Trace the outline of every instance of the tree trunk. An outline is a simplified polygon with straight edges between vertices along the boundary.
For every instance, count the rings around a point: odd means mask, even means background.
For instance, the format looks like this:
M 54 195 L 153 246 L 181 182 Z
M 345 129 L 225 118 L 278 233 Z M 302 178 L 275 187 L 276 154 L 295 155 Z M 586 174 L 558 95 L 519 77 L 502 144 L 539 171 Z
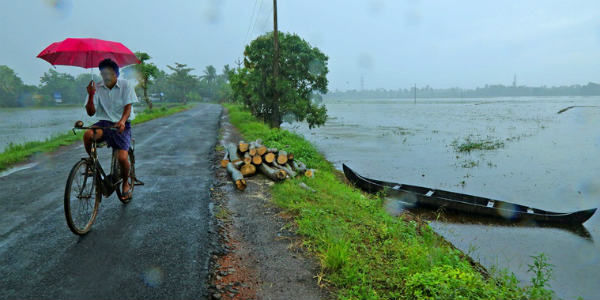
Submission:
M 294 161 L 291 162 L 291 166 L 295 169 L 294 170 L 301 174 L 304 174 L 306 171 L 306 167 L 302 162 L 294 160 Z
M 269 152 L 264 155 L 264 161 L 268 163 L 273 163 L 275 160 L 275 154 L 271 152 Z
M 242 160 L 240 160 L 235 162 L 232 164 L 236 167 L 235 168 L 239 170 L 244 163 Z
M 246 176 L 255 174 L 256 172 L 256 168 L 253 164 L 249 163 L 251 164 L 245 164 L 241 166 L 240 170 L 242 175 Z
M 294 177 L 298 174 L 290 168 L 286 167 L 286 166 L 278 164 L 277 162 L 273 162 L 273 167 L 284 170 L 289 176 L 293 178 Z
M 229 150 L 225 149 L 225 153 L 224 157 L 221 162 L 221 165 L 223 168 L 227 167 L 228 162 L 229 164 L 229 158 L 228 151 Z
M 248 152 L 252 157 L 256 155 L 257 154 L 255 142 L 251 142 L 249 145 Z
M 262 164 L 262 156 L 258 155 L 256 155 L 252 157 L 252 162 L 254 165 L 258 165 Z
M 234 164 L 232 163 L 228 163 L 227 168 L 227 170 L 236 186 L 237 190 L 244 190 L 246 187 L 246 182 L 241 172 L 235 168 Z
M 272 168 L 265 164 L 261 164 L 257 167 L 261 172 L 274 181 L 280 181 L 285 179 L 287 175 L 285 171 L 281 169 L 273 168 Z
M 248 151 L 249 144 L 244 142 L 245 141 L 239 141 L 238 146 L 239 151 L 242 153 L 246 152 L 247 151 Z
M 236 162 L 241 160 L 237 154 L 237 146 L 233 143 L 229 143 L 227 147 L 226 148 L 228 152 L 230 161 L 232 162 Z
M 246 152 L 245 151 L 243 160 L 245 164 L 248 164 L 252 162 L 252 156 L 248 153 L 250 152 Z
M 267 148 L 263 145 L 262 146 L 262 142 L 259 138 L 254 144 L 256 150 L 256 154 L 261 156 L 265 154 L 267 152 Z
M 277 163 L 281 165 L 287 163 L 288 159 L 287 152 L 283 150 L 281 150 L 278 152 L 277 159 Z

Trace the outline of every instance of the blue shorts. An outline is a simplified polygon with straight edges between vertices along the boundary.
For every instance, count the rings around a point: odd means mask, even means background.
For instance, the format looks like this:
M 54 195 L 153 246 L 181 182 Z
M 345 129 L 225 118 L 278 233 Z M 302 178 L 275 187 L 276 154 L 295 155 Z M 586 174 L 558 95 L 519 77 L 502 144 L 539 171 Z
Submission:
M 114 149 L 126 150 L 126 151 L 130 148 L 131 136 L 131 128 L 130 121 L 125 121 L 125 128 L 123 133 L 119 133 L 118 129 L 114 130 L 109 129 L 107 130 L 103 130 L 103 134 L 101 138 L 97 142 L 101 142 L 106 141 L 109 147 L 111 147 Z M 117 123 L 106 120 L 101 120 L 93 124 L 93 126 L 106 127 L 112 127 Z

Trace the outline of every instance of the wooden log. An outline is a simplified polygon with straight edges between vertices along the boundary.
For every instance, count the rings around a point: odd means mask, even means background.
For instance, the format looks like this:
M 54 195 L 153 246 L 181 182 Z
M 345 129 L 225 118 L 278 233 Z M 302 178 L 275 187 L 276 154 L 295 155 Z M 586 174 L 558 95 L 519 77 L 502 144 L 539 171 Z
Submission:
M 246 152 L 247 150 L 248 152 L 249 144 L 243 141 L 239 141 L 238 146 L 239 151 L 242 153 Z
M 284 170 L 290 177 L 294 177 L 298 174 L 290 168 L 287 167 L 283 165 L 278 164 L 275 160 L 272 164 L 273 164 L 273 167 Z
M 227 170 L 231 177 L 238 190 L 244 190 L 246 187 L 246 182 L 241 172 L 235 168 L 234 164 L 230 162 L 227 166 Z
M 305 174 L 306 177 L 314 177 L 315 171 L 317 170 L 313 169 L 307 169 L 304 174 Z
M 288 163 L 284 164 L 283 167 L 285 167 L 286 172 L 289 172 L 290 171 L 294 173 L 290 174 L 291 177 L 296 177 L 298 173 L 295 171 L 293 169 Z
M 294 154 L 292 153 L 288 153 L 288 161 L 293 161 L 294 159 Z
M 228 151 L 229 150 L 225 149 L 225 153 L 224 157 L 221 162 L 221 166 L 224 168 L 226 167 L 229 162 L 229 158 Z
M 267 153 L 267 147 L 263 145 L 262 146 L 262 142 L 259 138 L 255 143 L 256 153 L 257 155 L 261 155 L 261 156 Z
M 244 163 L 247 164 L 251 163 L 252 161 L 252 157 L 249 152 L 245 152 L 243 158 Z
M 235 167 L 235 168 L 239 170 L 244 163 L 245 162 L 241 160 L 233 163 Z
M 276 148 L 267 148 L 267 152 L 270 153 L 277 153 L 278 151 L 278 149 Z
M 277 155 L 277 163 L 281 165 L 287 163 L 288 159 L 287 152 L 283 150 L 280 150 Z
M 255 142 L 251 142 L 248 149 L 248 152 L 252 157 L 256 155 L 257 154 L 256 147 L 256 146 Z
M 230 143 L 226 148 L 229 155 L 229 158 L 230 162 L 236 162 L 241 160 L 237 153 L 237 147 L 234 143 Z
M 300 181 L 299 186 L 302 188 L 313 193 L 317 192 L 316 191 L 316 190 L 310 187 L 304 183 Z
M 264 161 L 268 163 L 273 163 L 275 160 L 275 154 L 271 152 L 267 152 L 264 156 Z
M 304 174 L 306 171 L 306 167 L 302 162 L 295 160 L 290 163 L 290 164 L 296 172 L 301 173 L 299 174 Z
M 253 156 L 252 158 L 252 162 L 254 165 L 258 165 L 262 164 L 262 156 L 261 156 L 257 154 L 258 155 Z
M 246 163 L 242 165 L 240 169 L 242 175 L 247 176 L 252 175 L 256 173 L 256 167 L 252 164 L 251 163 L 247 164 Z
M 260 164 L 259 166 L 258 164 L 258 169 L 264 174 L 272 180 L 275 181 L 279 181 L 283 180 L 287 177 L 287 173 L 284 170 L 276 168 L 272 168 L 269 166 L 265 164 Z

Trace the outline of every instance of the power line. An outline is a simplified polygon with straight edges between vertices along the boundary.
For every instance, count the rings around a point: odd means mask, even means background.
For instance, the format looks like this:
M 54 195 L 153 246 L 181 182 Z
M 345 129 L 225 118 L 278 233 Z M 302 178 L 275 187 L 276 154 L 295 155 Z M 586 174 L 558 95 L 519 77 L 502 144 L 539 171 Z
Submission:
M 245 37 L 243 45 L 245 46 L 248 40 L 248 35 L 250 31 L 250 28 L 253 27 L 254 21 L 255 23 L 255 19 L 257 4 L 258 0 L 255 0 L 255 1 L 251 17 L 247 32 Z M 262 1 L 261 2 L 262 4 Z
M 264 1 L 260 0 L 260 2 L 258 10 L 256 14 L 256 17 L 252 25 L 252 29 L 251 32 L 255 31 L 254 30 L 254 27 L 256 23 L 257 20 L 258 22 L 259 15 L 262 8 L 262 4 L 263 2 Z

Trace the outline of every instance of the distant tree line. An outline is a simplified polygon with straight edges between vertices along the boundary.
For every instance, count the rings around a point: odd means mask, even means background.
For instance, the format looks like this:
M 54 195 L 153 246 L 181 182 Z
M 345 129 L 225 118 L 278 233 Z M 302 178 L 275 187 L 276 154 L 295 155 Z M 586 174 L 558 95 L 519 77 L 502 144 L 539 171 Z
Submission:
M 218 74 L 214 66 L 210 65 L 203 70 L 202 75 L 196 75 L 192 74 L 193 69 L 184 64 L 176 63 L 172 66 L 168 66 L 168 71 L 162 70 L 149 62 L 150 56 L 142 52 L 136 52 L 137 56 L 143 58 L 143 64 L 123 68 L 120 78 L 125 78 L 131 80 L 137 80 L 136 92 L 139 99 L 150 107 L 152 106 L 152 101 L 175 102 L 202 101 L 223 101 L 229 98 L 231 94 L 228 75 L 230 71 L 229 65 L 225 65 L 221 74 Z M 90 74 L 82 74 L 75 76 L 65 73 L 59 72 L 52 68 L 43 74 L 38 85 L 26 85 L 15 71 L 4 65 L 0 65 L 0 107 L 49 106 L 79 104 L 83 105 L 86 95 L 86 87 L 92 78 Z M 94 80 L 99 83 L 102 79 L 94 74 Z M 55 101 L 59 98 L 60 102 Z
M 600 84 L 590 82 L 585 85 L 555 86 L 550 87 L 544 86 L 537 87 L 521 86 L 487 85 L 473 89 L 450 88 L 440 89 L 436 89 L 429 86 L 421 87 L 416 87 L 416 94 L 417 98 L 463 98 L 529 96 L 595 96 L 600 95 Z M 335 99 L 362 98 L 413 98 L 415 95 L 415 88 L 396 89 L 384 89 L 363 90 L 348 90 L 344 91 L 336 90 L 327 94 L 324 98 Z

